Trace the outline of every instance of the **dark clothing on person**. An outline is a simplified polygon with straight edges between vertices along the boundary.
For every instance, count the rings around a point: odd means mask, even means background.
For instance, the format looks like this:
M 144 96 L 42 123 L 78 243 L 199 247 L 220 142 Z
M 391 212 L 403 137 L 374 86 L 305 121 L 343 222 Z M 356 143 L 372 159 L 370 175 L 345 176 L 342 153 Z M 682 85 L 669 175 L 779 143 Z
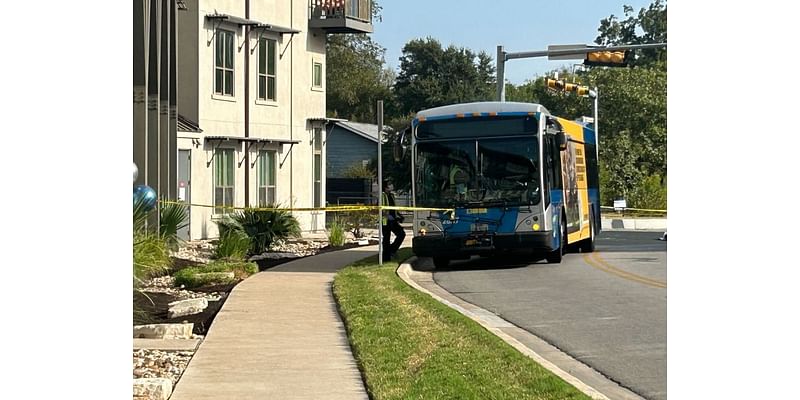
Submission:
M 402 244 L 406 235 L 400 223 L 404 220 L 402 216 L 394 210 L 388 210 L 385 217 L 382 219 L 383 249 L 383 261 L 389 261 L 396 253 Z M 383 192 L 384 205 L 389 206 L 395 206 L 395 202 L 394 197 L 391 192 L 387 192 Z M 394 242 L 390 242 L 391 234 L 394 233 L 395 238 Z

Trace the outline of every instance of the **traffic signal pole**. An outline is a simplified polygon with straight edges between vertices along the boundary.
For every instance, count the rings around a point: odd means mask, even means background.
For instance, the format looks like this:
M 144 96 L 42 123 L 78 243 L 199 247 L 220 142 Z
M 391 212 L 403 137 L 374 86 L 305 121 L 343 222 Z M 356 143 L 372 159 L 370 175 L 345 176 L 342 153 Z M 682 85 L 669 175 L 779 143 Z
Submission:
M 605 47 L 582 45 L 566 46 L 572 48 L 563 48 L 537 51 L 507 53 L 502 45 L 497 45 L 497 95 L 498 101 L 505 101 L 505 62 L 509 60 L 523 58 L 533 58 L 542 57 L 566 59 L 575 59 L 586 58 L 587 53 L 606 51 L 623 51 L 666 47 L 667 43 L 653 43 L 649 44 L 610 46 Z
M 595 135 L 596 159 L 599 164 L 599 131 L 598 110 L 598 106 L 599 106 L 598 102 L 599 94 L 598 89 L 599 88 L 595 87 L 593 92 L 594 93 L 590 92 L 590 96 L 594 98 L 594 117 L 593 124 Z

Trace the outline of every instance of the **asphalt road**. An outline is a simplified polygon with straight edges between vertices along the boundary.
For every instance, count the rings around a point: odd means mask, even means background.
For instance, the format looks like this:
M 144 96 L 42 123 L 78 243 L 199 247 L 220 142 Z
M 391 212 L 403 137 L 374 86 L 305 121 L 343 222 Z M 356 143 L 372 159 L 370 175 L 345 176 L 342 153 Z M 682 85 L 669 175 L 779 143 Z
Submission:
M 452 262 L 448 270 L 434 272 L 435 281 L 453 294 L 494 313 L 543 339 L 625 387 L 647 399 L 667 399 L 667 337 L 666 242 L 657 240 L 663 232 L 619 231 L 604 231 L 597 237 L 596 253 L 573 253 L 566 255 L 561 264 L 548 264 L 543 260 L 506 260 L 483 258 Z

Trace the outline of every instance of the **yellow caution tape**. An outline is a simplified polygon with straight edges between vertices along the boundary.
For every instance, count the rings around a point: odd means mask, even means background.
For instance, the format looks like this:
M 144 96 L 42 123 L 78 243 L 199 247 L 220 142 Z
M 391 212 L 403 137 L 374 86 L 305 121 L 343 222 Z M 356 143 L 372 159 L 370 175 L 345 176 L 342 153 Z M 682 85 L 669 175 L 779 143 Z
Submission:
M 385 210 L 408 211 L 454 211 L 454 209 L 415 207 L 391 206 L 344 205 L 323 207 L 305 207 L 295 208 L 273 207 L 246 207 L 224 206 L 218 206 L 202 204 L 188 203 L 176 201 L 164 200 L 159 200 L 160 203 L 167 204 L 178 204 L 193 207 L 199 207 L 220 209 L 229 210 L 242 210 L 265 211 L 309 211 L 332 212 L 372 211 Z

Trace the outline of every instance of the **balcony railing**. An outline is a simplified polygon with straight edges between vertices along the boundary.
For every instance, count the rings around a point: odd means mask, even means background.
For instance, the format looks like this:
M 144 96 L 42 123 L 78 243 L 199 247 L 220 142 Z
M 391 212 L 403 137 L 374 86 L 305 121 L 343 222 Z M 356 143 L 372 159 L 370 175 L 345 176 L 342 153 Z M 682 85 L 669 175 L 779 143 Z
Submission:
M 370 0 L 310 0 L 310 26 L 313 28 L 320 28 L 325 29 L 332 33 L 367 33 L 372 32 L 372 26 L 371 19 L 372 13 Z

